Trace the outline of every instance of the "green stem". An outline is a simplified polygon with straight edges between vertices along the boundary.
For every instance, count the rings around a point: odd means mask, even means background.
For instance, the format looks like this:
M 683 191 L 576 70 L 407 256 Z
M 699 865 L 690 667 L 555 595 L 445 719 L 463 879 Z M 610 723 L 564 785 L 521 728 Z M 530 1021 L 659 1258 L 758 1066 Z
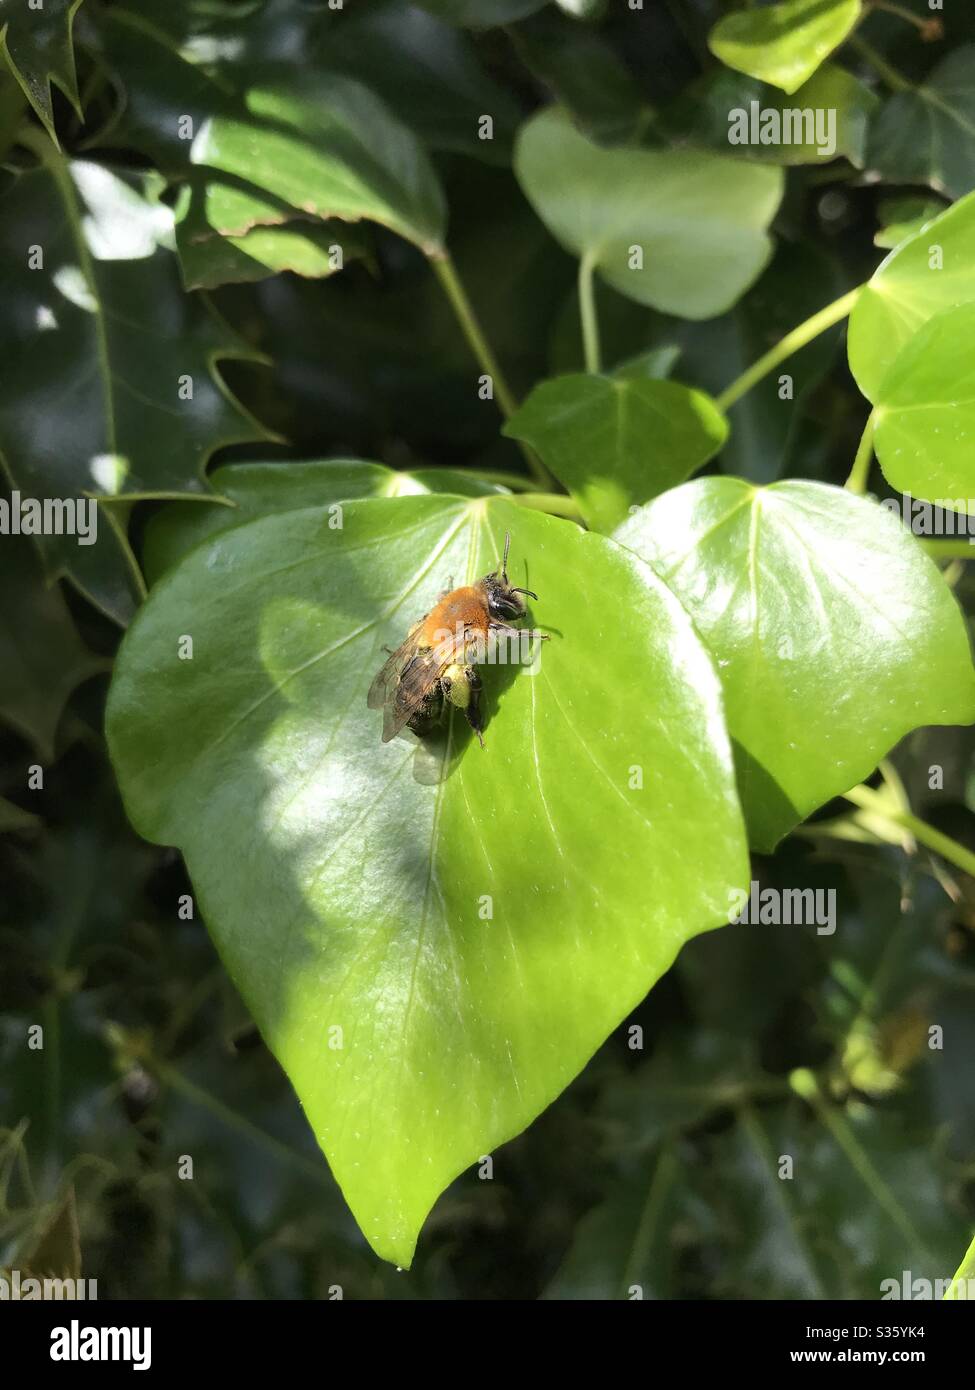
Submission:
M 518 403 L 509 386 L 486 338 L 448 251 L 443 251 L 429 256 L 430 263 L 444 290 L 475 359 L 492 381 L 499 408 L 506 419 L 516 412 Z M 555 480 L 532 450 L 519 440 L 518 444 L 535 484 L 543 489 L 555 486 Z
M 851 470 L 844 487 L 855 494 L 861 496 L 865 494 L 873 455 L 873 441 L 876 424 L 876 413 L 872 410 L 866 422 L 855 456 Z
M 906 91 L 914 89 L 914 85 L 905 78 L 870 44 L 858 34 L 853 34 L 847 41 L 859 54 L 867 64 L 871 66 L 884 83 L 893 91 Z
M 591 255 L 587 254 L 580 259 L 578 273 L 578 292 L 585 367 L 589 374 L 598 374 L 601 369 L 601 360 L 599 330 L 594 291 L 594 261 Z
M 753 364 L 717 397 L 717 405 L 724 412 L 743 396 L 782 362 L 850 313 L 862 287 L 858 286 L 800 324 Z
M 827 1101 L 823 1095 L 818 1082 L 811 1072 L 802 1069 L 793 1074 L 795 1091 L 812 1106 L 820 1120 L 830 1133 L 878 1205 L 890 1218 L 910 1245 L 923 1252 L 926 1245 L 905 1211 L 860 1143 L 843 1113 Z
M 860 784 L 844 794 L 845 799 L 893 824 L 910 831 L 916 840 L 975 879 L 975 855 L 959 843 L 909 812 L 892 809 L 883 797 L 873 790 Z
M 478 320 L 449 253 L 444 252 L 430 257 L 430 262 L 445 292 L 467 341 L 476 360 L 490 378 L 502 413 L 507 419 L 517 410 L 517 402 L 506 381 Z
M 535 492 L 525 492 L 510 499 L 521 505 L 580 522 L 584 520 L 582 512 L 575 500 L 566 494 Z
M 929 30 L 929 22 L 892 0 L 871 0 L 871 6 L 874 10 L 883 11 L 897 17 L 914 26 L 923 34 L 927 34 Z

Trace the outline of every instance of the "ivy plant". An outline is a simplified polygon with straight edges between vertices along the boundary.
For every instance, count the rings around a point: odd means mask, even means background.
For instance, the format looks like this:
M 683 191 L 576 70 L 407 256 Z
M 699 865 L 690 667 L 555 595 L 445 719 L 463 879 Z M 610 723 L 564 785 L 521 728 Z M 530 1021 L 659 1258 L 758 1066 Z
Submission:
M 955 69 L 904 79 L 861 33 L 875 18 L 861 0 L 798 0 L 719 13 L 696 45 L 702 69 L 680 92 L 642 86 L 596 5 L 392 3 L 370 17 L 166 0 L 49 4 L 33 29 L 0 0 L 4 55 L 29 107 L 16 112 L 0 215 L 10 363 L 0 393 L 0 447 L 11 488 L 45 499 L 81 492 L 100 502 L 97 544 L 40 536 L 0 636 L 11 648 L 46 576 L 121 629 L 104 729 L 128 820 L 144 840 L 181 851 L 193 887 L 189 898 L 266 1044 L 278 1060 L 365 1239 L 381 1259 L 409 1268 L 428 1214 L 449 1183 L 533 1125 L 701 933 L 724 933 L 750 887 L 750 859 L 846 814 L 846 833 L 926 846 L 957 873 L 971 874 L 973 855 L 898 799 L 887 756 L 914 730 L 975 722 L 975 675 L 966 618 L 955 591 L 968 542 L 919 538 L 868 486 L 960 516 L 975 509 L 975 393 L 966 344 L 975 332 L 975 167 L 962 130 L 951 158 L 897 153 L 919 101 L 949 120 Z M 366 693 L 382 663 L 445 592 L 501 571 L 528 592 L 533 661 L 485 668 L 483 749 L 458 711 L 387 741 Z M 848 113 L 827 176 L 858 191 L 862 171 L 926 190 L 921 210 L 893 213 L 857 268 L 797 243 L 799 208 L 819 206 L 814 146 L 738 148 L 725 138 L 730 103 L 825 102 L 833 92 Z M 41 707 L 17 689 L 0 694 L 0 715 L 49 753 L 59 712 L 77 683 L 106 664 L 80 642 L 59 594 L 45 591 L 61 665 Z M 718 1140 L 729 1172 L 833 1104 L 819 1077 L 799 1069 L 779 1110 Z M 559 1283 L 569 1289 L 587 1242 L 626 1220 L 644 1180 L 635 1175 L 585 1232 Z M 847 388 L 845 423 L 818 453 L 812 435 Z M 411 53 L 444 55 L 428 104 Z M 805 1257 L 792 1267 L 798 1291 L 823 1290 L 824 1269 Z M 674 1155 L 664 1148 L 650 1179 L 677 1200 Z M 831 1201 L 832 1138 L 816 1151 L 822 1202 Z M 884 1147 L 883 1124 L 863 1123 L 849 1144 Z M 626 79 L 593 97 L 588 64 Z M 0 801 L 3 825 L 23 829 L 25 810 Z M 704 1045 L 693 1064 L 707 1080 L 720 1064 Z M 71 21 L 87 79 L 78 95 Z

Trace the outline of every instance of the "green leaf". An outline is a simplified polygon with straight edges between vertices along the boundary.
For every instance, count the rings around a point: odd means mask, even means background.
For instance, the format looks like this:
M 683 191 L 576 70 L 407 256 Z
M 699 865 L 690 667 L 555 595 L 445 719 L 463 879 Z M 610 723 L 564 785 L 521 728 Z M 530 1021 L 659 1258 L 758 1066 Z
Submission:
M 0 616 L 0 721 L 13 728 L 34 747 L 42 762 L 54 761 L 56 731 L 67 699 L 81 682 L 108 665 L 87 649 L 77 633 L 58 585 L 46 586 L 31 539 L 4 534 L 0 538 L 0 591 L 3 595 Z
M 958 346 L 970 342 L 975 331 L 975 302 L 942 312 L 927 321 L 903 348 L 883 380 L 876 402 L 874 446 L 884 474 L 895 489 L 960 512 L 975 512 L 975 456 L 971 445 L 975 435 L 975 364 Z
M 772 253 L 767 229 L 778 207 L 783 191 L 782 171 L 696 151 L 601 148 L 574 129 L 566 113 L 555 107 L 542 110 L 523 126 L 516 141 L 515 170 L 525 194 L 552 234 L 567 250 L 587 259 L 615 289 L 637 302 L 690 319 L 709 318 L 727 309 L 756 278 Z M 637 268 L 634 247 L 642 256 L 642 268 Z
M 945 1301 L 956 1301 L 970 1298 L 972 1289 L 975 1284 L 975 1237 L 971 1243 L 961 1264 L 953 1277 L 951 1285 L 944 1296 Z
M 114 8 L 104 15 L 101 30 L 108 56 L 126 83 L 128 99 L 117 123 L 101 138 L 107 143 L 123 138 L 156 160 L 165 172 L 185 177 L 192 169 L 206 168 L 210 180 L 206 202 L 207 221 L 214 230 L 233 237 L 241 233 L 241 192 L 261 200 L 261 225 L 287 224 L 300 215 L 355 222 L 364 219 L 383 224 L 431 255 L 442 248 L 447 213 L 438 179 L 419 141 L 366 86 L 339 73 L 306 68 L 278 69 L 272 64 L 236 71 L 232 80 L 186 60 L 173 37 L 126 9 Z
M 204 493 L 205 462 L 218 445 L 257 438 L 263 432 L 226 392 L 214 369 L 220 359 L 250 356 L 200 303 L 183 295 L 171 247 L 173 234 L 171 209 L 147 196 L 147 183 L 91 162 L 63 160 L 46 142 L 45 164 L 18 177 L 4 201 L 0 243 L 0 295 L 10 306 L 6 345 L 9 359 L 0 393 L 0 445 L 12 483 L 28 498 Z M 116 621 L 126 622 L 140 596 L 140 580 L 120 521 L 99 507 L 97 543 L 80 546 L 72 535 L 38 537 L 48 574 L 65 573 Z
M 262 196 L 243 191 L 231 184 L 220 185 L 212 181 L 182 185 L 176 205 L 175 237 L 184 283 L 187 289 L 210 288 L 223 284 L 255 281 L 286 270 L 307 278 L 326 278 L 344 267 L 345 261 L 365 255 L 365 242 L 344 224 L 315 221 L 307 217 L 281 221 L 278 207 Z M 217 195 L 223 229 L 213 224 L 208 211 Z M 239 235 L 231 235 L 230 225 L 238 227 Z M 267 225 L 261 220 L 271 215 Z
M 608 532 L 624 518 L 633 505 L 643 503 L 683 481 L 723 447 L 728 423 L 708 396 L 670 381 L 579 374 L 555 378 L 539 385 L 506 424 L 502 433 L 529 443 L 578 502 L 588 526 Z
M 522 61 L 570 114 L 579 127 L 601 141 L 624 141 L 634 136 L 650 113 L 638 83 L 607 37 L 598 30 L 578 25 L 567 25 L 554 12 L 548 11 L 509 29 L 511 40 Z
M 880 103 L 876 93 L 836 63 L 826 63 L 790 97 L 766 84 L 723 68 L 708 74 L 684 91 L 662 118 L 663 127 L 677 136 L 745 159 L 786 166 L 810 164 L 821 165 L 842 156 L 859 168 L 865 164 L 869 119 Z M 730 136 L 742 126 L 749 142 L 732 144 Z M 778 142 L 761 143 L 763 124 L 767 134 L 780 136 Z M 757 103 L 754 133 L 751 103 Z M 820 113 L 835 121 L 832 131 Z M 787 112 L 799 111 L 801 118 L 783 116 Z M 764 114 L 777 112 L 778 124 Z
M 667 493 L 622 524 L 615 537 L 653 565 L 685 605 L 716 661 L 723 688 L 729 729 L 736 744 L 739 787 L 753 846 L 765 852 L 817 807 L 862 780 L 905 733 L 924 724 L 969 723 L 975 718 L 975 677 L 963 615 L 935 566 L 898 520 L 872 502 L 815 482 L 789 481 L 758 489 L 734 478 L 706 478 Z
M 848 351 L 851 370 L 862 392 L 875 403 L 884 377 L 904 345 L 927 320 L 940 311 L 975 300 L 975 193 L 956 203 L 900 245 L 882 262 L 859 296 L 849 319 Z
M 217 494 L 211 505 L 173 503 L 161 509 L 147 524 L 142 560 L 148 583 L 152 584 L 200 541 L 258 517 L 313 506 L 325 507 L 358 498 L 407 496 L 435 493 L 476 496 L 505 492 L 502 487 L 483 481 L 476 474 L 438 467 L 399 473 L 379 464 L 351 458 L 294 462 L 250 462 L 225 465 L 214 470 L 208 479 Z
M 52 80 L 63 92 L 81 115 L 72 42 L 73 20 L 82 0 L 45 0 L 41 8 L 29 7 L 25 0 L 0 0 L 0 52 L 55 144 L 57 140 L 54 124 L 50 87 Z
M 872 122 L 868 153 L 868 164 L 885 178 L 902 184 L 925 184 L 956 198 L 975 189 L 975 44 L 956 49 L 936 65 L 923 84 L 908 91 L 898 91 L 886 101 Z
M 409 1265 L 419 1228 L 440 1191 L 475 1160 L 520 1132 L 557 1095 L 670 964 L 684 940 L 726 920 L 729 896 L 747 880 L 747 862 L 717 679 L 683 609 L 650 570 L 605 539 L 502 498 L 429 497 L 350 502 L 335 530 L 319 507 L 264 517 L 199 546 L 155 588 L 122 646 L 107 710 L 107 734 L 126 806 L 141 835 L 182 848 L 206 920 L 233 979 L 294 1086 L 362 1230 L 379 1255 Z M 366 708 L 366 691 L 388 645 L 399 641 L 445 586 L 496 568 L 505 531 L 512 533 L 509 574 L 540 592 L 532 617 L 550 631 L 537 677 L 505 667 L 486 670 L 486 749 L 480 750 L 458 718 L 420 745 L 412 734 L 381 745 L 379 713 Z M 178 660 L 177 642 L 193 635 L 193 660 Z
M 794 93 L 810 78 L 820 65 L 846 38 L 855 26 L 861 14 L 860 0 L 782 0 L 782 3 L 738 11 L 721 19 L 712 30 L 707 43 L 713 54 L 730 67 L 778 87 L 787 93 Z
M 878 207 L 878 216 L 881 226 L 874 236 L 874 245 L 886 249 L 893 249 L 917 233 L 943 210 L 943 204 L 931 198 L 915 197 L 885 199 Z

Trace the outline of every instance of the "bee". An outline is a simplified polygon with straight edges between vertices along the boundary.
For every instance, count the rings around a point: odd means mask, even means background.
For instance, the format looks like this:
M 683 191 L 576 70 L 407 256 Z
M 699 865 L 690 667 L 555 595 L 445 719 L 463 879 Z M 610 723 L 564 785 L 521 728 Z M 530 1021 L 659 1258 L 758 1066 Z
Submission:
M 405 641 L 391 655 L 372 682 L 367 697 L 368 708 L 384 710 L 382 741 L 389 742 L 405 726 L 420 735 L 426 732 L 448 705 L 462 711 L 483 748 L 482 685 L 476 662 L 484 660 L 489 642 L 502 638 L 547 640 L 548 634 L 512 627 L 506 620 L 525 616 L 525 597 L 538 601 L 535 592 L 510 585 L 507 574 L 510 533 L 506 533 L 501 567 L 472 584 L 444 593 L 433 609 L 411 628 Z

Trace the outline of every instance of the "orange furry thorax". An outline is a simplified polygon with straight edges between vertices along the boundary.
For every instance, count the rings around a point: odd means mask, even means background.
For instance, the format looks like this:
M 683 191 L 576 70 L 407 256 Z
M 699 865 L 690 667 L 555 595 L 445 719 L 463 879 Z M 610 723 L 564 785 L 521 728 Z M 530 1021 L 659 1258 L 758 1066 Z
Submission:
M 445 632 L 455 633 L 460 626 L 468 631 L 486 635 L 488 630 L 489 614 L 485 595 L 480 585 L 460 587 L 448 594 L 436 604 L 423 622 L 420 635 L 420 645 L 432 646 L 442 639 Z

